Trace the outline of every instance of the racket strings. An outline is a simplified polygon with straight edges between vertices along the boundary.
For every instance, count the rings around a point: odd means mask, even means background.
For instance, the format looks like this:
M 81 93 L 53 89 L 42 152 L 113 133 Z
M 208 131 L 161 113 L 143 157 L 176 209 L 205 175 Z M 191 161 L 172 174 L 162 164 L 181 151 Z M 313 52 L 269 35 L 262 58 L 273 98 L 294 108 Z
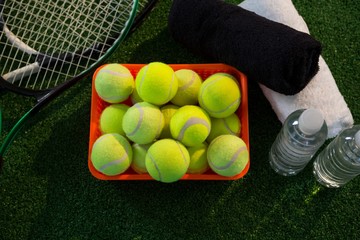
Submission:
M 90 9 L 86 6 L 82 5 L 82 6 L 73 11 L 71 16 L 74 28 L 68 28 L 68 31 L 72 31 L 68 35 L 73 37 L 69 40 L 78 50 L 82 45 L 90 46 L 95 43 L 100 42 L 105 42 L 100 38 L 104 38 L 108 39 L 111 38 L 111 35 L 115 35 L 115 32 L 111 32 L 111 28 L 115 23 L 114 13 L 118 10 L 109 4 L 104 6 L 97 4 L 95 9 Z M 97 59 L 92 59 L 91 56 L 96 56 L 103 52 L 105 48 L 103 47 L 101 48 L 90 48 L 90 52 L 88 55 L 89 57 L 85 58 L 86 63 L 85 66 L 87 66 Z M 80 69 L 83 65 L 75 63 L 73 58 L 77 58 L 75 51 L 70 61 L 77 72 L 85 70 L 86 69 Z M 107 36 L 97 34 L 92 36 L 93 37 L 82 39 L 84 38 L 76 36 L 91 36 L 94 32 L 98 32 L 107 33 Z M 81 13 L 85 16 L 81 21 L 76 20 L 76 15 Z M 66 73 L 69 76 L 71 69 L 70 67 Z M 83 27 L 83 22 L 88 23 L 88 26 Z M 102 22 L 98 22 L 99 19 L 108 19 Z M 111 16 L 112 22 L 108 21 Z M 122 28 L 125 26 L 120 26 L 118 27 Z M 57 85 L 57 80 L 54 84 Z M 47 87 L 49 87 L 49 83 Z
M 95 38 L 99 38 L 99 32 L 93 31 L 99 29 L 104 32 L 109 30 L 113 25 L 114 13 L 117 9 L 111 6 L 111 2 L 106 4 L 95 4 L 88 1 L 86 5 L 82 2 L 74 1 L 67 4 L 59 5 L 53 5 L 57 2 L 51 2 L 43 5 L 36 1 L 31 4 L 14 3 L 18 6 L 13 6 L 14 9 L 19 9 L 21 6 L 21 11 L 11 11 L 13 25 L 7 22 L 7 26 L 21 39 L 28 45 L 33 46 L 40 52 L 59 52 L 63 51 L 70 52 L 85 44 L 76 44 L 76 39 L 80 39 L 89 41 Z M 67 47 L 64 50 L 64 45 Z M 23 40 L 29 40 L 26 42 Z
M 1 31 L 0 70 L 1 76 L 8 76 L 9 81 L 14 85 L 35 90 L 40 90 L 55 87 L 70 78 L 86 70 L 108 51 L 122 34 L 128 23 L 130 16 L 134 10 L 134 1 L 115 0 L 49 1 L 34 0 L 25 2 L 12 0 L 7 0 L 1 15 L 9 32 Z M 31 67 L 26 71 L 15 71 L 23 67 L 30 66 L 35 62 L 34 58 L 36 54 L 42 70 L 37 72 Z

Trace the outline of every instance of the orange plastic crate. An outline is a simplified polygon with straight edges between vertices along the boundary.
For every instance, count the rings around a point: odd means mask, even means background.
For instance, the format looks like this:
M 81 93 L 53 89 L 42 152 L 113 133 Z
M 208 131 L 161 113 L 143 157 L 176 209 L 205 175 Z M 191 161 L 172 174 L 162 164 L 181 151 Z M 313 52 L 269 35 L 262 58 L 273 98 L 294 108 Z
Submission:
M 224 64 L 169 64 L 175 71 L 181 69 L 191 69 L 198 73 L 202 78 L 204 80 L 211 75 L 215 73 L 222 72 L 233 75 L 239 82 L 241 93 L 241 103 L 237 113 L 240 119 L 242 125 L 240 136 L 246 144 L 250 154 L 249 135 L 248 108 L 248 102 L 247 79 L 245 75 L 232 67 Z M 139 174 L 130 168 L 125 172 L 116 176 L 106 176 L 95 169 L 91 161 L 91 152 L 93 144 L 97 138 L 101 136 L 101 133 L 99 127 L 99 121 L 101 113 L 109 104 L 103 101 L 96 93 L 94 85 L 94 80 L 97 73 L 102 66 L 96 70 L 93 76 L 91 107 L 90 132 L 88 159 L 88 166 L 91 173 L 95 178 L 102 180 L 154 180 L 149 174 Z M 249 162 L 243 171 L 239 174 L 232 177 L 226 177 L 218 175 L 210 169 L 202 174 L 186 174 L 179 180 L 235 180 L 243 177 L 248 172 L 250 165 L 250 160 Z M 135 78 L 138 72 L 145 64 L 121 64 L 126 67 L 127 67 Z M 127 99 L 124 104 L 132 105 L 130 99 Z

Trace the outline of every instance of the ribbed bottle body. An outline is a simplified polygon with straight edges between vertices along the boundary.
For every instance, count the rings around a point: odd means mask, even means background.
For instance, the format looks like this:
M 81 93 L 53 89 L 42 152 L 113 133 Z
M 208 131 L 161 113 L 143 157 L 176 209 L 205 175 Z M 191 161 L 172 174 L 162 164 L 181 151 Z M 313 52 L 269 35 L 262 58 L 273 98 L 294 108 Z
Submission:
M 360 124 L 351 128 L 343 130 L 318 156 L 314 161 L 313 172 L 317 181 L 325 186 L 334 188 L 343 186 L 352 179 L 360 174 L 360 146 L 356 142 L 354 137 L 356 133 L 360 131 Z
M 307 134 L 303 132 L 299 126 L 299 117 L 304 112 L 303 108 L 302 110 L 298 110 L 291 114 L 289 116 L 284 123 L 271 148 L 269 154 L 269 161 L 271 166 L 278 174 L 286 176 L 292 176 L 297 174 L 302 171 L 325 141 L 327 136 L 327 128 L 325 120 L 319 131 L 314 134 Z

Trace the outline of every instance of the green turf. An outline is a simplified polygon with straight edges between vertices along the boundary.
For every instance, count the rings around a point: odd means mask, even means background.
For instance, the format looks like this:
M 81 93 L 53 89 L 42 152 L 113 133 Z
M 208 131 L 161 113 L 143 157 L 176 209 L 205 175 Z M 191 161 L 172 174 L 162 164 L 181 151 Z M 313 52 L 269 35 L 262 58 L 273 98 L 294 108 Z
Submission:
M 268 165 L 267 153 L 281 125 L 256 83 L 249 82 L 249 104 L 251 169 L 243 179 L 235 181 L 182 181 L 172 184 L 162 184 L 154 181 L 110 182 L 97 180 L 88 172 L 87 163 L 90 112 L 91 78 L 86 78 L 44 109 L 19 135 L 5 157 L 4 169 L 0 176 L 0 239 L 68 239 L 72 240 L 91 239 L 360 239 L 360 177 L 356 178 L 341 189 L 327 189 L 319 185 L 312 176 L 310 165 L 297 176 L 288 178 L 277 175 Z M 294 0 L 294 4 L 306 21 L 313 36 L 323 43 L 323 54 L 353 115 L 356 124 L 360 124 L 360 63 L 359 59 L 360 47 L 360 4 L 358 0 Z M 148 19 L 131 37 L 127 39 L 108 62 L 145 63 L 152 61 L 162 61 L 168 63 L 207 63 L 206 59 L 195 56 L 172 40 L 167 30 L 167 18 L 171 0 L 161 0 Z M 0 103 L 4 110 L 4 130 L 9 128 L 27 107 L 31 106 L 32 101 L 14 94 L 0 92 Z

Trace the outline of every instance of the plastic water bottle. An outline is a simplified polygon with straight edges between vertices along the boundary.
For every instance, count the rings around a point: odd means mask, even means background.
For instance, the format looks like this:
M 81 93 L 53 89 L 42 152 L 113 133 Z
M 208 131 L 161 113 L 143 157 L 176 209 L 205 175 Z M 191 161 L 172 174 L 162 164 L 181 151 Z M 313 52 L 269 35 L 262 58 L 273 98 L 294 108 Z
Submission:
M 290 114 L 285 121 L 282 128 L 272 146 L 269 155 L 269 159 L 270 165 L 278 174 L 286 176 L 293 176 L 302 171 L 318 150 L 324 143 L 327 137 L 328 129 L 325 121 L 321 113 L 315 109 L 300 109 Z
M 313 172 L 318 182 L 327 187 L 331 187 L 336 188 L 342 186 L 360 174 L 360 125 L 356 125 L 351 128 L 343 130 L 318 156 L 314 161 Z

